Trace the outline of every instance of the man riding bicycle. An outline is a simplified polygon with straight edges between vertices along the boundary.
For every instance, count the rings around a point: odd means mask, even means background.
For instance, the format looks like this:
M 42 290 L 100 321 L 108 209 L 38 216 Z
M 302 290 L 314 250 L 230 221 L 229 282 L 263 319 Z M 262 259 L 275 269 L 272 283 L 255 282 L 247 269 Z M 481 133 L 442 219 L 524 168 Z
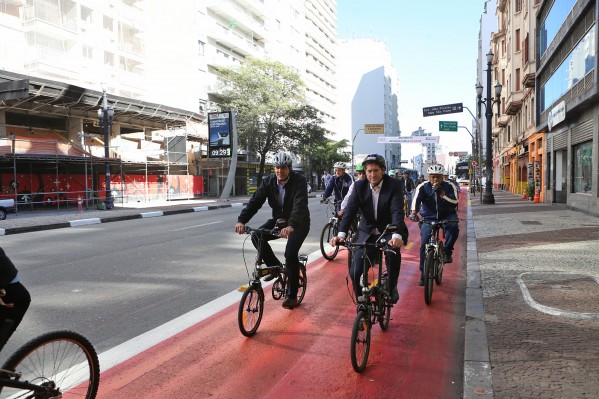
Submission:
M 0 250 L 0 350 L 2 349 L 10 337 L 18 327 L 28 309 L 31 299 L 29 292 L 21 282 L 16 268 L 1 247 Z
M 457 212 L 458 196 L 457 189 L 454 184 L 443 180 L 443 169 L 442 165 L 435 164 L 430 166 L 427 171 L 429 175 L 429 181 L 421 183 L 416 187 L 414 197 L 411 206 L 411 212 L 410 219 L 413 221 L 418 221 L 418 211 L 424 219 L 431 221 L 439 221 L 443 220 L 454 221 L 458 221 Z M 443 258 L 444 263 L 452 263 L 452 253 L 454 248 L 454 244 L 459 236 L 459 228 L 457 223 L 448 223 L 442 225 L 445 232 L 445 241 L 443 251 Z M 424 286 L 423 272 L 424 266 L 426 244 L 432 228 L 430 224 L 422 224 L 420 227 L 421 243 L 420 250 L 420 269 L 421 275 L 417 285 Z
M 292 309 L 298 305 L 297 298 L 300 262 L 298 258 L 300 249 L 309 232 L 310 224 L 310 215 L 308 207 L 307 182 L 303 175 L 292 170 L 292 158 L 288 152 L 279 152 L 274 156 L 275 173 L 265 178 L 246 206 L 239 215 L 235 230 L 238 234 L 245 234 L 245 225 L 258 211 L 267 199 L 272 211 L 272 218 L 262 225 L 260 229 L 274 229 L 277 219 L 287 219 L 287 227 L 282 228 L 279 236 L 270 235 L 265 237 L 266 241 L 262 245 L 262 260 L 268 267 L 277 266 L 282 266 L 267 241 L 283 237 L 288 239 L 285 251 L 285 265 L 289 281 L 285 300 L 282 305 L 285 309 Z M 252 233 L 252 242 L 257 249 L 259 242 L 259 233 Z M 271 280 L 276 276 L 273 274 L 266 276 L 265 281 Z
M 349 189 L 353 182 L 352 178 L 347 174 L 345 172 L 347 165 L 343 162 L 336 162 L 334 165 L 335 176 L 333 176 L 325 190 L 322 196 L 323 201 L 332 195 L 334 195 L 336 203 L 336 211 L 339 211 L 341 209 L 340 204 L 347 194 Z
M 380 154 L 369 154 L 361 164 L 365 167 L 366 179 L 356 181 L 354 190 L 348 201 L 340 225 L 338 236 L 331 239 L 331 246 L 344 241 L 350 225 L 359 210 L 361 215 L 355 242 L 375 242 L 388 224 L 392 224 L 398 227 L 397 232 L 387 234 L 383 237 L 394 248 L 399 248 L 407 243 L 408 237 L 408 229 L 404 222 L 403 201 L 403 183 L 385 174 L 386 166 L 385 160 Z M 389 290 L 392 302 L 396 304 L 399 299 L 397 284 L 401 263 L 401 255 L 399 251 L 395 254 L 388 251 L 385 256 L 386 265 L 389 275 Z M 354 290 L 357 300 L 361 295 L 360 278 L 363 272 L 362 254 L 366 249 L 366 255 L 373 259 L 377 253 L 375 249 L 358 248 L 353 257 L 350 272 Z
M 404 193 L 407 201 L 408 207 L 408 214 L 409 212 L 409 208 L 412 202 L 413 194 L 415 187 L 414 181 L 410 178 L 409 173 L 407 170 L 402 173 L 404 184 Z

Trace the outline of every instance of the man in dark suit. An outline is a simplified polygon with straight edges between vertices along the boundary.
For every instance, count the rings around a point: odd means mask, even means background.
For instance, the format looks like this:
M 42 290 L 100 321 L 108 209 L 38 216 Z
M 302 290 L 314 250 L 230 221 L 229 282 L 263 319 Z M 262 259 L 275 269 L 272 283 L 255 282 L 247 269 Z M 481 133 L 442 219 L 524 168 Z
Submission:
M 408 230 L 404 220 L 404 213 L 403 209 L 404 195 L 403 182 L 385 174 L 386 168 L 385 159 L 379 154 L 369 154 L 362 163 L 366 173 L 366 179 L 354 182 L 355 188 L 349 199 L 341 221 L 338 236 L 331 239 L 331 246 L 344 241 L 349 227 L 358 211 L 361 215 L 355 242 L 372 242 L 376 241 L 387 225 L 392 224 L 398 227 L 397 232 L 386 234 L 384 237 L 392 247 L 397 248 L 407 244 L 408 236 Z M 393 303 L 397 303 L 399 297 L 397 285 L 401 262 L 401 256 L 398 250 L 396 255 L 387 251 L 385 258 L 389 279 L 389 289 L 391 293 Z M 351 277 L 356 298 L 361 297 L 360 277 L 363 272 L 363 265 L 362 254 L 365 249 L 371 259 L 376 255 L 376 251 L 370 248 L 360 248 L 355 251 L 350 270 Z

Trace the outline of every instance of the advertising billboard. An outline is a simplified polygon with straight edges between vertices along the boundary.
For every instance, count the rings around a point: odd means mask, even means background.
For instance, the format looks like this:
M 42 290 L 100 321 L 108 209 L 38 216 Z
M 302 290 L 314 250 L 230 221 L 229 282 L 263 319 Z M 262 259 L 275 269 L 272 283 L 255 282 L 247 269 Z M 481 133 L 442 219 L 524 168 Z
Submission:
M 230 110 L 225 112 L 216 112 L 208 114 L 209 139 L 208 154 L 209 158 L 230 158 L 232 155 L 232 137 L 231 114 Z

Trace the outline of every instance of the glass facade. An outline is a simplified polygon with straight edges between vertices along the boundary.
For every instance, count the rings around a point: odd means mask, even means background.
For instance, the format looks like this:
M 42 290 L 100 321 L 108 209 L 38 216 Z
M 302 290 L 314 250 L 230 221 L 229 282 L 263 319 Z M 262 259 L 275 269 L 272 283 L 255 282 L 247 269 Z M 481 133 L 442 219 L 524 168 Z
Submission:
M 539 89 L 539 100 L 540 112 L 543 112 L 553 104 L 575 84 L 580 80 L 588 73 L 594 69 L 596 65 L 596 25 L 593 26 L 573 50 L 565 59 L 545 84 Z
M 539 33 L 539 49 L 540 59 L 551 43 L 575 4 L 577 0 L 555 0 L 547 16 L 540 26 Z
M 592 189 L 592 142 L 586 142 L 581 144 L 580 144 L 573 147 L 574 151 L 574 192 L 579 193 L 591 193 Z

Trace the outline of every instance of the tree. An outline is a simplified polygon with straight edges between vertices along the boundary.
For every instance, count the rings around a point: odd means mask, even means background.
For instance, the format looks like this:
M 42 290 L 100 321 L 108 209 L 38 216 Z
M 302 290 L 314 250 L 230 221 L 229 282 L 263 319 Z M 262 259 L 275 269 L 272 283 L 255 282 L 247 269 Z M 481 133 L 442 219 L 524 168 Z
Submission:
M 299 75 L 289 67 L 279 62 L 249 58 L 241 66 L 233 68 L 223 68 L 219 71 L 222 78 L 222 87 L 220 103 L 223 108 L 236 111 L 240 148 L 245 148 L 260 156 L 259 176 L 263 176 L 267 154 L 285 149 L 298 148 L 310 138 L 318 142 L 324 138 L 324 130 L 318 126 L 321 122 L 315 109 L 306 105 L 304 85 Z
M 332 140 L 328 140 L 323 145 L 319 145 L 312 149 L 310 158 L 312 170 L 317 172 L 317 175 L 320 181 L 320 174 L 325 170 L 331 170 L 335 162 L 348 162 L 351 158 L 350 153 L 343 151 L 349 145 L 346 139 L 336 142 Z

